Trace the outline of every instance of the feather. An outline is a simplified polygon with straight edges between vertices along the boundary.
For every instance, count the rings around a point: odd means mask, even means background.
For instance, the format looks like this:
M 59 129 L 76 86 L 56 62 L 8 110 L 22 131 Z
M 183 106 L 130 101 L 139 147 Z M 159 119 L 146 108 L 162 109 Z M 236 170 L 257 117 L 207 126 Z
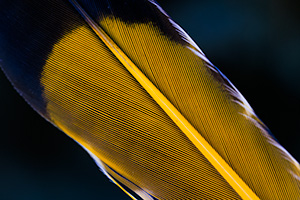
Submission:
M 163 10 L 155 1 L 151 0 L 77 0 L 63 1 L 53 0 L 15 1 L 0 2 L 1 20 L 6 27 L 0 31 L 0 57 L 3 61 L 1 67 L 17 90 L 31 106 L 45 118 L 81 145 L 94 159 L 105 175 L 135 199 L 131 191 L 143 199 L 299 199 L 299 164 L 270 134 L 269 130 L 256 115 L 243 96 L 233 85 L 207 58 L 192 40 Z

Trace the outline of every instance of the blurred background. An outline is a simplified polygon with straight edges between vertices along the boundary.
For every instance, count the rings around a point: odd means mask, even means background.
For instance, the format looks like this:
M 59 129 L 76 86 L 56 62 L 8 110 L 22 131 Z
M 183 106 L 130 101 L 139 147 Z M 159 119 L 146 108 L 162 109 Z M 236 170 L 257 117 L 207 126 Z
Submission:
M 180 24 L 195 41 L 214 64 L 227 76 L 246 98 L 257 114 L 268 127 L 279 141 L 296 159 L 300 161 L 300 67 L 300 0 L 294 0 L 205 0 L 186 0 L 182 1 L 170 0 L 158 0 L 158 2 L 176 22 Z M 89 156 L 81 147 L 34 112 L 14 90 L 1 71 L 0 76 L 0 119 L 1 129 L 0 152 L 0 200 L 33 200 L 37 199 L 46 200 L 54 199 L 58 200 L 107 199 L 130 199 L 102 174 Z

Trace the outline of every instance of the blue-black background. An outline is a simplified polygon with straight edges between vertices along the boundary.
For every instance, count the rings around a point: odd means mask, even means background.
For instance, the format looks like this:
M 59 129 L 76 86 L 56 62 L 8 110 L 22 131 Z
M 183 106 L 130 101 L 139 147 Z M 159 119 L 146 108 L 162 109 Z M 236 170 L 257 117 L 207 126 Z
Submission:
M 282 145 L 300 162 L 299 142 L 300 136 L 300 59 L 300 0 L 294 0 L 205 0 L 187 0 L 183 1 L 169 0 L 159 0 L 160 5 L 166 10 L 169 15 L 187 31 L 213 63 L 229 78 L 245 97 L 258 115 L 262 119 Z M 0 151 L 0 200 L 49 200 L 116 199 L 129 199 L 126 195 L 106 178 L 98 169 L 93 161 L 81 147 L 35 113 L 14 90 L 1 71 L 0 73 L 0 122 L 1 128 Z

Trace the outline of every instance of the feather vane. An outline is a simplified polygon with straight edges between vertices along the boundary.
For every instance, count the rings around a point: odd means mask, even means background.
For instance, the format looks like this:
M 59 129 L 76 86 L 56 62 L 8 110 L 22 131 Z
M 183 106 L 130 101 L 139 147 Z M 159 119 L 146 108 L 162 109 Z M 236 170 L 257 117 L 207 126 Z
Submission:
M 4 61 L 2 67 L 16 88 L 34 109 L 86 149 L 106 175 L 124 190 L 131 190 L 143 199 L 299 199 L 299 164 L 269 133 L 267 128 L 256 115 L 243 96 L 233 85 L 207 58 L 192 40 L 163 10 L 154 0 L 124 1 L 110 0 L 104 1 L 98 0 L 42 1 L 28 1 L 24 7 L 17 1 L 12 1 L 4 6 L 15 13 L 1 10 L 13 22 L 18 22 L 20 16 L 40 17 L 33 22 L 26 21 L 26 17 L 22 18 L 24 24 L 32 26 L 32 32 L 23 27 L 10 23 L 7 30 L 0 30 L 0 42 L 4 41 L 0 51 L 0 56 Z M 33 8 L 47 4 L 52 12 L 41 13 Z M 23 39 L 22 47 L 10 39 L 9 33 L 14 33 L 15 39 Z M 18 50 L 17 59 L 12 59 L 12 52 Z M 31 53 L 26 52 L 26 48 L 32 48 Z M 29 35 L 35 39 L 29 40 Z M 20 71 L 23 77 L 19 76 Z

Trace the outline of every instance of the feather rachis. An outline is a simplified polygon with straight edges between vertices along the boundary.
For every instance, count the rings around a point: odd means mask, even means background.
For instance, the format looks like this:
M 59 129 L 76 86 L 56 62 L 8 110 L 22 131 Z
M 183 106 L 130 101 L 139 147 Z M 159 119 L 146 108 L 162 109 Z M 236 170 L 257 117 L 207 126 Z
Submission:
M 219 172 L 230 184 L 239 194 L 243 199 L 259 199 L 253 192 L 243 181 L 227 164 L 201 136 L 197 131 L 164 96 L 148 79 L 128 57 L 124 53 L 106 34 L 102 29 L 95 24 L 92 20 L 75 1 L 72 1 L 76 7 L 80 11 L 84 18 L 97 34 L 101 39 L 123 64 L 126 68 L 132 74 L 151 96 L 178 126 L 187 136 L 192 142 L 201 152 L 213 165 Z

